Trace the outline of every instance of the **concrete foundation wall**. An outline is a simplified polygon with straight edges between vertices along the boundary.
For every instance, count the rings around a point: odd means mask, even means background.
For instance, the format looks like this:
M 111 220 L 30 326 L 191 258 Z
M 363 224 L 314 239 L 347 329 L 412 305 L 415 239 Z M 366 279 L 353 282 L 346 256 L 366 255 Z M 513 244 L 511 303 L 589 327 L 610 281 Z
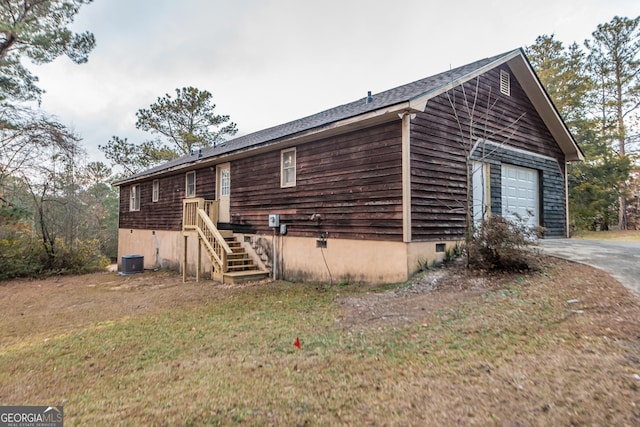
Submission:
M 434 261 L 439 262 L 443 261 L 445 257 L 445 251 L 437 252 L 437 245 L 444 245 L 444 250 L 450 249 L 454 248 L 457 242 L 455 241 L 445 242 L 439 241 L 437 242 L 416 242 L 408 244 L 407 263 L 410 274 L 411 275 L 417 272 L 424 263 L 429 263 L 430 266 Z
M 336 239 L 326 238 L 326 248 L 318 248 L 318 239 L 279 236 L 276 247 L 277 259 L 277 267 L 279 278 L 290 281 L 348 283 L 362 282 L 376 284 L 404 282 L 419 270 L 419 262 L 436 260 L 441 261 L 444 257 L 444 253 L 436 253 L 436 243 L 432 242 L 411 243 Z M 446 247 L 451 247 L 455 243 L 448 243 Z
M 127 229 L 120 229 L 118 240 L 118 269 L 121 269 L 122 256 L 129 255 L 144 255 L 144 269 L 160 268 L 181 271 L 182 255 L 182 241 L 183 237 L 181 232 L 174 231 Z M 195 275 L 197 262 L 198 240 L 196 236 L 189 236 L 188 241 L 188 266 L 187 270 L 189 274 Z M 202 259 L 203 273 L 211 273 L 211 264 L 203 250 Z M 158 254 L 155 253 L 158 247 Z
M 292 281 L 326 283 L 355 283 L 359 282 L 375 284 L 405 282 L 426 262 L 441 261 L 444 257 L 444 252 L 436 252 L 436 245 L 445 243 L 447 249 L 456 243 L 450 242 L 419 242 L 411 243 L 339 239 L 325 239 L 326 247 L 318 248 L 318 238 L 286 236 L 277 236 L 275 249 L 277 274 L 278 279 Z M 163 268 L 181 271 L 182 249 L 182 232 L 166 231 L 119 229 L 118 264 L 120 269 L 122 256 L 129 255 L 143 255 L 145 269 Z M 245 241 L 249 248 L 253 247 L 266 262 L 260 262 L 261 266 L 268 268 L 273 265 L 273 236 L 265 235 L 238 235 L 241 241 Z M 198 240 L 195 235 L 187 238 L 188 246 L 188 275 L 195 275 L 198 250 Z M 204 275 L 211 272 L 211 264 L 203 250 L 201 256 Z M 261 243 L 260 249 L 257 244 L 249 244 L 248 240 Z
M 326 248 L 317 248 L 318 239 L 283 236 L 279 236 L 276 252 L 276 263 L 280 279 L 291 281 L 334 283 L 354 283 L 358 282 L 375 283 L 388 283 L 405 281 L 407 276 L 406 253 L 406 245 L 400 242 L 390 242 L 336 239 L 326 239 Z

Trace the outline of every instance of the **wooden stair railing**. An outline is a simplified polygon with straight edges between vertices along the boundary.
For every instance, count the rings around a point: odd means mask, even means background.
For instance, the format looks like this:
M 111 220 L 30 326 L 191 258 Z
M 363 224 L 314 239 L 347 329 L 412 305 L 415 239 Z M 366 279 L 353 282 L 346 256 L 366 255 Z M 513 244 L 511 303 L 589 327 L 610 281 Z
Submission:
M 191 198 L 183 200 L 183 235 L 184 239 L 183 246 L 183 281 L 186 281 L 186 275 L 188 258 L 187 251 L 187 236 L 196 234 L 198 238 L 198 251 L 197 262 L 196 279 L 198 282 L 201 270 L 200 259 L 200 254 L 201 246 L 204 246 L 208 257 L 211 261 L 213 267 L 212 276 L 216 274 L 221 278 L 227 270 L 227 256 L 233 252 L 215 225 L 218 217 L 218 207 L 216 201 L 208 200 L 201 198 Z
M 196 274 L 196 281 L 199 281 L 201 269 L 201 248 L 204 246 L 207 255 L 212 265 L 212 279 L 236 283 L 240 281 L 261 279 L 268 276 L 268 272 L 260 270 L 235 238 L 232 232 L 222 232 L 215 226 L 218 219 L 218 202 L 201 198 L 190 198 L 183 201 L 183 256 L 182 265 L 183 279 L 186 283 L 188 258 L 188 236 L 198 237 L 198 246 Z
M 213 265 L 215 271 L 221 274 L 226 273 L 228 267 L 227 259 L 233 252 L 217 228 L 213 223 L 208 214 L 204 209 L 198 209 L 197 225 L 196 227 L 200 240 L 204 245 L 207 253 Z

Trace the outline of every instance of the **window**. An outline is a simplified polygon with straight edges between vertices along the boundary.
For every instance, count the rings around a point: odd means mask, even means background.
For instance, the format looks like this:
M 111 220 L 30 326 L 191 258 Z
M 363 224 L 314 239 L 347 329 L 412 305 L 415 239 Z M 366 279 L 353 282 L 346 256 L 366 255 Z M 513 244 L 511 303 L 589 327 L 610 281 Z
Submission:
M 155 180 L 153 181 L 152 196 L 152 202 L 157 202 L 159 199 L 159 180 Z
M 283 150 L 281 153 L 281 187 L 292 187 L 296 185 L 296 150 L 294 147 L 293 149 Z
M 140 188 L 139 184 L 135 184 L 137 185 L 132 185 L 130 191 L 130 211 L 139 211 L 140 209 Z
M 191 171 L 193 172 L 188 172 L 186 175 L 186 184 L 185 197 L 189 198 L 190 197 L 195 197 L 196 193 L 196 175 L 195 171 Z
M 500 91 L 505 95 L 510 96 L 510 73 L 504 70 L 500 70 Z
M 230 168 L 226 167 L 227 168 L 220 169 L 220 196 L 229 196 L 230 192 Z

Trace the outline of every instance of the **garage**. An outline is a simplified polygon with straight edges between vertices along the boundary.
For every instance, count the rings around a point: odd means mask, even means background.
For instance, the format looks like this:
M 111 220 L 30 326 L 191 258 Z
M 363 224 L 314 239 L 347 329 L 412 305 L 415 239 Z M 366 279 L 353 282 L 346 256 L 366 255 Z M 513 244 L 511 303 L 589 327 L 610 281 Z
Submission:
M 539 224 L 539 191 L 538 187 L 539 183 L 537 170 L 512 165 L 502 164 L 501 176 L 502 210 L 502 216 L 511 220 L 517 220 L 518 216 L 526 221 L 527 225 L 531 227 L 537 227 Z

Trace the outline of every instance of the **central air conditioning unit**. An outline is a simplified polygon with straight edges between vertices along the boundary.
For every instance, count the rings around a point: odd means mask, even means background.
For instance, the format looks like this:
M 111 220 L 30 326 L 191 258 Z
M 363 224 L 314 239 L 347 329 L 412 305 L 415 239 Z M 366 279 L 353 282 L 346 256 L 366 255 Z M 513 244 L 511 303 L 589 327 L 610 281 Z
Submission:
M 122 257 L 121 270 L 120 274 L 125 275 L 140 273 L 144 272 L 144 257 L 140 255 L 126 255 Z

